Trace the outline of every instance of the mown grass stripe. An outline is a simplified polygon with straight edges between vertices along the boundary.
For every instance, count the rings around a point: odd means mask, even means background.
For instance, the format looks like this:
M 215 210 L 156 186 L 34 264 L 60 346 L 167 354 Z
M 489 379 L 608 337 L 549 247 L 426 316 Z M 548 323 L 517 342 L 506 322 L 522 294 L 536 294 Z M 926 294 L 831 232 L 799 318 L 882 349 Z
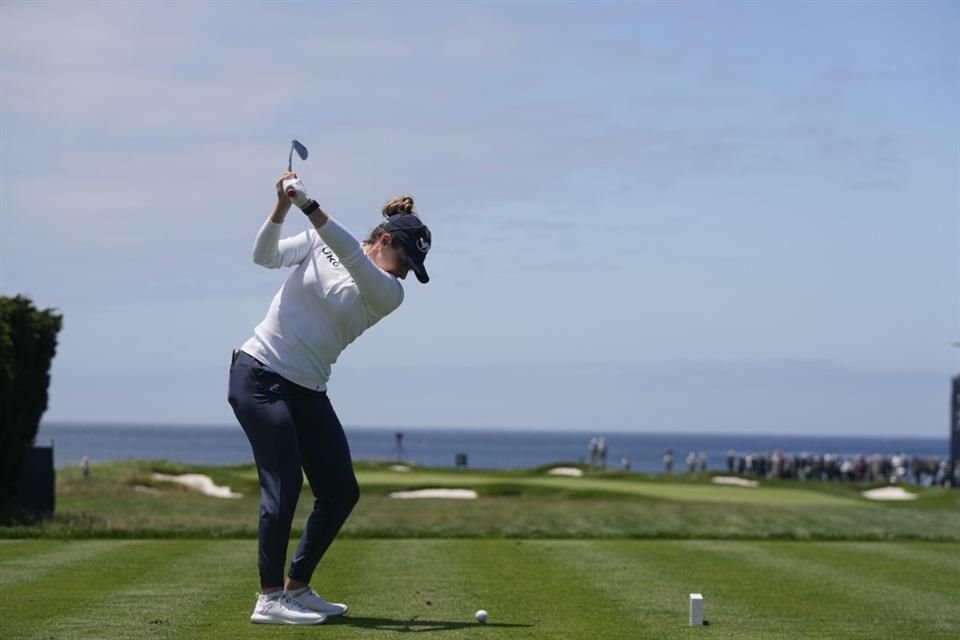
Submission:
M 129 545 L 131 541 L 120 541 L 112 545 L 105 545 L 101 542 L 45 540 L 47 541 L 31 541 L 9 542 L 0 545 L 0 588 L 28 586 L 45 578 L 48 574 L 66 569 L 77 563 L 92 562 L 99 562 L 98 558 L 115 550 Z
M 851 601 L 842 590 L 833 589 L 830 584 L 780 565 L 775 561 L 782 543 L 750 543 L 698 542 L 671 542 L 658 549 L 654 559 L 671 547 L 674 552 L 673 564 L 688 576 L 689 591 L 703 593 L 705 600 L 705 615 L 711 622 L 710 634 L 726 638 L 753 637 L 820 638 L 824 629 L 836 630 L 836 637 L 855 638 L 864 631 L 863 619 L 851 620 L 848 613 L 853 610 L 861 612 L 860 601 Z
M 184 626 L 185 637 L 195 637 L 211 640 L 281 635 L 285 638 L 315 637 L 319 633 L 334 634 L 339 637 L 346 631 L 351 638 L 371 637 L 382 638 L 383 630 L 403 628 L 410 620 L 419 620 L 423 629 L 423 611 L 417 611 L 414 591 L 423 589 L 420 578 L 426 560 L 432 553 L 432 548 L 423 547 L 419 541 L 370 541 L 336 540 L 317 568 L 310 585 L 331 601 L 346 602 L 351 607 L 349 620 L 336 631 L 319 631 L 313 628 L 275 628 L 252 625 L 249 621 L 259 584 L 256 541 L 232 542 L 233 554 L 217 574 L 217 603 L 194 612 L 190 624 Z M 288 567 L 298 541 L 295 537 L 290 541 L 286 562 Z
M 734 574 L 738 568 L 745 574 L 770 576 L 761 589 L 751 582 L 730 585 L 742 590 L 742 594 L 763 603 L 769 614 L 788 623 L 788 628 L 803 629 L 808 625 L 816 627 L 834 627 L 848 637 L 870 637 L 857 635 L 876 625 L 883 625 L 885 631 L 898 638 L 900 634 L 924 638 L 956 637 L 952 635 L 942 635 L 944 628 L 952 628 L 954 623 L 947 621 L 945 625 L 938 616 L 950 608 L 955 597 L 928 592 L 930 597 L 905 599 L 903 594 L 911 592 L 912 586 L 901 583 L 891 585 L 878 577 L 875 564 L 850 562 L 855 555 L 854 545 L 847 543 L 744 543 L 690 541 L 674 543 L 688 550 L 694 563 L 710 566 L 718 580 L 725 583 L 721 569 L 725 566 Z M 849 611 L 857 611 L 857 620 L 850 620 Z M 858 567 L 858 571 L 850 571 L 850 564 Z
M 578 578 L 577 573 L 563 563 L 550 561 L 553 554 L 566 555 L 575 543 L 564 541 L 496 541 L 473 540 L 446 547 L 445 551 L 456 568 L 460 584 L 452 599 L 458 611 L 464 611 L 467 615 L 479 608 L 487 609 L 495 623 L 519 625 L 505 630 L 502 637 L 517 638 L 616 638 L 625 630 L 635 628 L 635 621 L 629 613 L 619 609 L 598 594 L 593 585 Z
M 362 558 L 356 558 L 350 572 L 353 578 L 346 587 L 345 596 L 357 603 L 351 616 L 392 619 L 399 622 L 415 620 L 432 620 L 443 621 L 437 612 L 449 612 L 446 600 L 452 588 L 452 569 L 441 549 L 452 542 L 445 540 L 388 540 L 374 542 L 365 549 Z M 430 626 L 419 623 L 415 627 Z
M 384 632 L 408 633 L 413 632 L 438 632 L 445 638 L 459 637 L 455 631 L 469 624 L 469 618 L 451 606 L 451 596 L 457 589 L 456 576 L 442 548 L 459 542 L 448 540 L 346 540 L 336 542 L 319 568 L 315 584 L 318 590 L 334 599 L 343 598 L 351 607 L 348 617 L 330 620 L 326 625 L 337 628 L 332 637 L 369 638 L 384 638 Z
M 234 640 L 252 632 L 249 617 L 253 609 L 259 587 L 259 577 L 257 567 L 257 542 L 253 540 L 222 543 L 225 547 L 219 564 L 200 581 L 195 581 L 190 587 L 199 589 L 201 604 L 188 610 L 174 622 L 173 629 L 179 632 L 171 636 L 178 640 L 182 638 L 202 638 L 206 640 Z
M 311 584 L 317 591 L 334 602 L 345 602 L 352 608 L 361 610 L 365 607 L 364 598 L 370 596 L 370 591 L 367 587 L 370 574 L 382 574 L 390 570 L 394 565 L 389 555 L 383 556 L 384 551 L 389 549 L 389 541 L 384 545 L 371 546 L 370 543 L 344 539 L 336 539 L 314 572 Z M 293 554 L 298 540 L 292 540 L 288 553 Z
M 270 637 L 281 633 L 283 638 L 297 638 L 316 637 L 318 631 L 312 628 L 296 629 L 284 627 L 279 629 L 254 625 L 248 621 L 255 602 L 255 595 L 259 588 L 259 577 L 257 565 L 257 541 L 232 541 L 230 552 L 208 586 L 216 598 L 200 609 L 192 611 L 189 620 L 183 623 L 184 637 L 194 637 L 206 640 L 234 640 L 247 637 Z M 353 596 L 362 592 L 362 585 L 353 585 L 352 567 L 363 566 L 368 552 L 365 544 L 353 544 L 336 541 L 320 564 L 311 585 L 332 601 L 346 601 L 354 608 Z M 288 548 L 287 568 L 298 540 L 292 539 Z
M 249 620 L 259 583 L 256 568 L 256 542 L 232 541 L 205 544 L 185 553 L 179 542 L 162 541 L 154 543 L 158 555 L 175 559 L 160 570 L 145 574 L 141 580 L 114 594 L 106 614 L 121 619 L 128 610 L 136 612 L 135 617 L 125 626 L 131 638 L 206 638 L 236 639 L 251 626 Z
M 682 627 L 686 613 L 682 586 L 679 573 L 643 562 L 647 545 L 643 543 L 618 544 L 608 541 L 583 541 L 557 544 L 542 557 L 543 562 L 564 564 L 574 571 L 579 582 L 589 583 L 596 592 L 597 598 L 613 604 L 620 610 L 627 613 L 637 627 L 634 638 L 656 637 L 657 631 L 650 635 L 649 626 Z M 642 598 L 637 599 L 636 594 L 642 594 Z
M 144 543 L 138 557 L 128 559 L 125 564 L 111 563 L 111 569 L 127 570 L 127 579 L 117 583 L 108 574 L 106 588 L 95 600 L 56 617 L 37 631 L 35 637 L 78 638 L 107 637 L 118 638 L 186 638 L 195 612 L 217 597 L 217 574 L 234 563 L 234 547 L 239 543 L 203 541 L 152 541 Z
M 941 575 L 960 575 L 960 556 L 957 555 L 958 545 L 950 545 L 933 542 L 901 542 L 896 544 L 865 545 L 860 548 L 864 550 L 870 550 L 881 553 L 897 563 L 921 564 Z M 953 590 L 960 590 L 960 581 L 954 581 Z
M 313 583 L 323 595 L 352 604 L 348 619 L 317 628 L 262 627 L 248 623 L 257 584 L 256 541 L 109 541 L 62 543 L 27 541 L 0 544 L 0 558 L 40 557 L 88 547 L 103 549 L 103 553 L 54 567 L 32 583 L 21 583 L 0 600 L 0 639 L 130 638 L 234 640 L 245 638 L 296 638 L 380 639 L 398 633 L 421 632 L 446 640 L 559 638 L 597 640 L 709 637 L 713 640 L 775 638 L 845 638 L 905 637 L 931 639 L 960 637 L 960 610 L 953 606 L 960 594 L 955 582 L 960 544 L 584 540 L 339 540 L 319 567 Z M 687 594 L 699 590 L 705 595 L 708 629 L 687 627 Z M 472 613 L 482 606 L 492 613 L 488 626 L 474 623 Z
M 838 580 L 851 595 L 862 598 L 878 609 L 878 614 L 888 619 L 893 611 L 896 617 L 908 624 L 923 625 L 947 637 L 960 637 L 960 610 L 956 605 L 960 590 L 957 584 L 957 574 L 947 569 L 932 570 L 929 566 L 897 561 L 888 551 L 892 546 L 885 543 L 848 543 L 841 545 L 820 545 L 814 548 L 792 545 L 786 546 L 786 555 L 810 566 L 825 567 L 836 575 Z M 943 549 L 944 553 L 957 552 L 956 546 L 952 549 Z
M 573 544 L 563 553 L 544 561 L 562 562 L 576 568 L 582 580 L 591 580 L 600 597 L 631 613 L 637 625 L 629 637 L 644 638 L 686 637 L 691 632 L 688 621 L 690 593 L 704 590 L 705 581 L 690 567 L 691 557 L 685 550 L 668 542 L 638 541 L 588 541 Z M 714 594 L 709 598 L 708 621 L 718 615 L 721 624 L 713 624 L 709 630 L 710 638 L 752 638 L 780 637 L 784 627 L 778 621 L 769 619 L 750 602 L 737 599 L 720 599 Z
M 43 626 L 47 621 L 55 619 L 102 597 L 114 582 L 121 583 L 132 578 L 125 572 L 115 570 L 119 566 L 123 566 L 141 555 L 144 543 L 140 541 L 90 541 L 82 544 L 101 548 L 103 553 L 93 553 L 84 558 L 78 558 L 44 572 L 37 582 L 19 589 L 17 597 L 0 599 L 0 637 L 24 638 Z M 78 543 L 62 542 L 64 546 Z
M 581 610 L 591 612 L 585 621 L 595 620 L 594 613 L 602 610 L 602 620 L 615 622 L 602 635 L 591 635 L 591 624 L 584 624 L 584 637 L 623 638 L 663 638 L 665 631 L 684 628 L 685 614 L 682 591 L 677 582 L 677 574 L 644 564 L 641 560 L 649 543 L 636 541 L 622 542 L 589 540 L 585 541 L 558 541 L 533 545 L 532 549 L 536 556 L 530 560 L 533 566 L 549 565 L 562 568 L 571 583 L 590 594 L 590 598 L 580 604 Z
M 3 563 L 8 560 L 19 558 L 24 555 L 34 555 L 47 552 L 52 547 L 59 546 L 60 541 L 46 540 L 41 541 L 26 539 L 10 539 L 8 540 L 0 540 L 0 563 Z

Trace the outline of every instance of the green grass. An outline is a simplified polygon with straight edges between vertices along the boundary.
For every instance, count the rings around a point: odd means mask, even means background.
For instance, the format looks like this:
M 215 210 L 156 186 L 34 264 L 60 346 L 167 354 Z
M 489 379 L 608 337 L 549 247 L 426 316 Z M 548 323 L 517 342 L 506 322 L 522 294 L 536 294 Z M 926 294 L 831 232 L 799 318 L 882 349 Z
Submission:
M 418 469 L 408 473 L 391 472 L 382 465 L 360 464 L 357 469 L 363 497 L 341 535 L 353 538 L 591 538 L 890 540 L 960 541 L 960 491 L 918 489 L 919 500 L 908 503 L 876 503 L 861 498 L 862 485 L 807 482 L 764 482 L 756 489 L 712 485 L 708 476 L 648 476 L 618 473 L 593 473 L 581 478 L 547 477 L 542 471 L 458 471 L 439 469 Z M 58 472 L 57 517 L 39 526 L 0 526 L 0 537 L 256 538 L 258 499 L 256 472 L 252 466 L 198 467 L 159 461 L 131 461 L 94 465 L 92 477 L 85 481 L 75 467 Z M 151 478 L 154 471 L 169 473 L 200 472 L 244 495 L 242 499 L 228 500 L 205 497 L 168 483 L 158 483 Z M 474 501 L 432 500 L 397 501 L 387 496 L 393 490 L 428 487 L 462 487 L 475 489 L 481 497 Z M 303 523 L 311 503 L 308 490 L 301 499 L 295 527 Z M 150 487 L 155 493 L 138 492 L 137 487 Z
M 351 604 L 350 616 L 317 628 L 257 627 L 248 622 L 256 584 L 256 543 L 252 540 L 0 540 L 0 637 L 23 639 L 126 638 L 227 639 L 258 638 L 389 638 L 416 631 L 437 639 L 481 638 L 650 639 L 705 637 L 716 639 L 787 638 L 960 638 L 960 559 L 960 544 L 912 542 L 807 542 L 699 540 L 347 540 L 336 541 L 315 578 L 315 585 L 331 597 Z M 704 593 L 707 628 L 687 627 L 687 599 L 690 592 Z M 473 612 L 480 607 L 490 610 L 490 623 L 482 626 L 473 621 Z
M 131 461 L 96 465 L 86 481 L 75 468 L 58 471 L 57 517 L 39 524 L 0 526 L 0 623 L 0 639 L 230 638 L 388 638 L 414 632 L 440 639 L 545 638 L 586 639 L 651 638 L 953 638 L 960 637 L 960 491 L 916 489 L 919 499 L 908 503 L 874 503 L 860 497 L 861 485 L 764 481 L 758 489 L 717 486 L 706 476 L 651 476 L 593 472 L 582 478 L 546 477 L 542 470 L 485 472 L 421 469 L 402 474 L 376 464 L 358 464 L 362 500 L 315 576 L 314 585 L 331 598 L 351 603 L 351 615 L 318 628 L 258 627 L 248 621 L 257 584 L 256 560 L 257 480 L 253 466 L 197 467 L 158 461 Z M 237 500 L 212 499 L 152 478 L 154 472 L 203 473 L 245 495 Z M 479 493 L 477 501 L 389 499 L 392 490 L 429 487 L 470 487 Z M 687 627 L 688 593 L 703 592 L 709 627 Z M 471 617 L 478 607 L 490 610 L 491 622 L 480 626 Z M 311 503 L 308 492 L 302 498 L 295 525 L 303 523 Z

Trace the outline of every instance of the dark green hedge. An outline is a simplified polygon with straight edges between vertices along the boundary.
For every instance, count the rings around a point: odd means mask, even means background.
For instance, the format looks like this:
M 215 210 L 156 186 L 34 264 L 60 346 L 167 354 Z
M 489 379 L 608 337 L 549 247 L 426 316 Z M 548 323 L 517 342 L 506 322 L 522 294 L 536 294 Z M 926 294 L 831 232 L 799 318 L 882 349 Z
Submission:
M 16 484 L 25 451 L 33 445 L 41 418 L 48 405 L 49 370 L 56 351 L 58 333 L 62 326 L 62 317 L 50 309 L 38 311 L 29 299 L 21 296 L 11 297 L 0 296 L 0 509 L 9 506 L 16 492 Z

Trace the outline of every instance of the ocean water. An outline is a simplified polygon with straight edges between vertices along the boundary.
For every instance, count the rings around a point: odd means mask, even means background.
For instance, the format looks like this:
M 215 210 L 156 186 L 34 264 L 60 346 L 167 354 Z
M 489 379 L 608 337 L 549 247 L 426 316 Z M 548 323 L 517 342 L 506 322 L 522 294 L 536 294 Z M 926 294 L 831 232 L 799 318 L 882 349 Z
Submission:
M 574 432 L 514 431 L 487 429 L 411 429 L 348 427 L 346 430 L 354 460 L 403 460 L 426 466 L 454 467 L 457 454 L 466 454 L 469 467 L 495 469 L 534 467 L 555 462 L 579 462 L 589 460 L 588 448 L 591 438 L 602 436 L 607 440 L 607 468 L 621 468 L 623 458 L 629 457 L 632 471 L 662 472 L 661 458 L 666 449 L 674 450 L 674 470 L 685 469 L 684 459 L 690 451 L 706 453 L 709 469 L 724 469 L 727 452 L 731 449 L 740 456 L 750 452 L 761 454 L 779 450 L 788 455 L 805 453 L 845 456 L 881 454 L 947 458 L 948 438 L 892 438 L 670 433 Z M 59 468 L 76 465 L 86 456 L 93 462 L 133 458 L 165 459 L 186 463 L 209 464 L 232 464 L 252 461 L 252 453 L 240 426 L 192 426 L 188 425 L 51 423 L 43 422 L 35 443 L 44 446 L 54 443 L 55 464 Z M 398 457 L 396 435 L 403 432 L 403 450 Z

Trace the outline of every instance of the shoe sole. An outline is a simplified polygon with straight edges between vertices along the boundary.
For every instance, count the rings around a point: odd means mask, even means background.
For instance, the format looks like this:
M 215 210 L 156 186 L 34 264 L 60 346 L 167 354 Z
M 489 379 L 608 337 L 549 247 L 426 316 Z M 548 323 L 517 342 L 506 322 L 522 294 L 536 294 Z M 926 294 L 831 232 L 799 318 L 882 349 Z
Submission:
M 320 614 L 328 618 L 331 617 L 344 616 L 349 610 L 349 606 L 345 605 L 344 611 L 337 612 L 319 611 L 315 609 L 310 609 L 310 610 Z M 305 605 L 300 604 L 308 609 L 310 608 Z
M 302 625 L 307 626 L 321 624 L 326 620 L 326 616 L 322 617 L 317 620 L 294 620 L 286 618 L 267 616 L 257 614 L 253 614 L 250 619 L 252 623 L 257 624 L 293 625 Z

